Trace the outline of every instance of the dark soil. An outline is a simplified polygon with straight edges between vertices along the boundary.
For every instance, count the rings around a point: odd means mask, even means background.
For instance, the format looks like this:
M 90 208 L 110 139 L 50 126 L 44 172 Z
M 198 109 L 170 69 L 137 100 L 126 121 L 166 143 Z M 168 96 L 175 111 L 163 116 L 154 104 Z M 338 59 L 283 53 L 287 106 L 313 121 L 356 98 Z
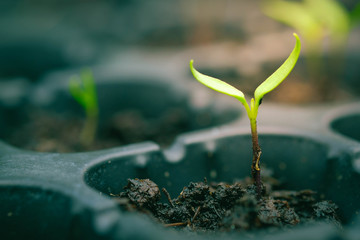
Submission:
M 171 227 L 198 232 L 228 232 L 237 231 L 241 232 L 259 229 L 267 230 L 282 229 L 287 229 L 300 224 L 308 224 L 317 221 L 331 222 L 341 229 L 341 224 L 337 215 L 337 205 L 330 201 L 321 199 L 316 192 L 309 190 L 296 191 L 272 190 L 277 185 L 277 181 L 268 177 L 264 182 L 265 189 L 261 198 L 257 200 L 255 187 L 249 179 L 232 184 L 222 183 L 208 183 L 205 178 L 205 182 L 190 183 L 175 199 L 171 199 L 166 189 L 161 189 L 169 201 L 165 203 L 160 201 L 161 191 L 155 183 L 148 179 L 129 179 L 124 191 L 119 194 L 110 194 L 118 201 L 121 208 L 130 211 L 139 211 L 148 214 L 166 227 Z
M 35 110 L 29 111 L 29 114 L 24 117 L 22 122 L 15 125 L 3 139 L 6 142 L 20 148 L 30 150 L 42 152 L 73 152 L 97 150 L 145 141 L 154 141 L 163 146 L 169 145 L 177 135 L 190 129 L 190 123 L 189 118 L 184 110 L 180 109 L 171 109 L 157 118 L 149 118 L 142 115 L 141 112 L 134 110 L 128 110 L 115 113 L 112 118 L 105 121 L 98 129 L 94 142 L 90 145 L 83 145 L 80 141 L 80 134 L 85 122 L 84 117 L 68 116 L 47 111 Z

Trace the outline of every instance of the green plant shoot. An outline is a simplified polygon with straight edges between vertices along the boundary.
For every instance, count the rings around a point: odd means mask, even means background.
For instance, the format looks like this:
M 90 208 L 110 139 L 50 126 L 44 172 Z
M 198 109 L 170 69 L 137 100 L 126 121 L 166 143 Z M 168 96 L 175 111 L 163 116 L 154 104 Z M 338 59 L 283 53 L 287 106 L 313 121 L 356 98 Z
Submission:
M 80 140 L 82 144 L 87 146 L 91 144 L 95 138 L 96 130 L 98 122 L 98 102 L 97 97 L 96 88 L 93 75 L 91 69 L 84 69 L 79 76 L 71 76 L 69 83 L 69 89 L 71 94 L 78 103 L 84 108 L 86 115 L 86 120 L 80 136 Z
M 260 85 L 255 90 L 253 99 L 251 97 L 250 106 L 247 102 L 243 93 L 236 88 L 223 81 L 203 74 L 197 71 L 193 66 L 193 60 L 190 61 L 190 68 L 193 75 L 199 82 L 212 89 L 221 93 L 234 97 L 242 103 L 245 108 L 250 121 L 252 139 L 253 157 L 251 169 L 253 179 L 256 186 L 258 198 L 261 196 L 262 186 L 260 175 L 260 161 L 261 151 L 258 140 L 257 127 L 257 123 L 256 121 L 258 113 L 258 109 L 264 96 L 265 95 L 273 90 L 287 77 L 294 67 L 298 59 L 301 48 L 301 43 L 297 34 L 294 33 L 296 40 L 295 46 L 290 55 L 278 69 Z

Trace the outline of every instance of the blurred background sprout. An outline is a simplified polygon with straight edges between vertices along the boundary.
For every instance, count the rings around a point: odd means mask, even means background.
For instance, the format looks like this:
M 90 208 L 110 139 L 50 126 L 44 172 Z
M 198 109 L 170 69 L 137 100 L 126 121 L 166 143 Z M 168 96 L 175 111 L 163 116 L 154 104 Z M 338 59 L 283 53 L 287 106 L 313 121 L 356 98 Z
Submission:
M 89 69 L 83 69 L 78 77 L 77 75 L 71 77 L 69 84 L 69 89 L 71 94 L 78 103 L 84 108 L 86 115 L 86 120 L 80 136 L 80 140 L 83 145 L 89 145 L 93 142 L 95 137 L 98 120 L 98 103 L 95 83 L 92 71 Z
M 333 0 L 307 0 L 297 1 L 275 0 L 267 0 L 262 2 L 262 10 L 266 15 L 295 29 L 304 39 L 307 57 L 308 73 L 312 79 L 316 80 L 320 91 L 324 94 L 326 100 L 330 95 L 333 87 L 331 82 L 340 77 L 339 74 L 342 70 L 344 60 L 344 56 L 348 38 L 351 28 L 355 26 L 359 21 L 360 17 L 360 3 L 351 13 L 341 4 L 337 1 Z M 329 66 L 325 66 L 325 58 L 330 56 L 331 60 Z M 330 81 L 329 77 L 336 77 Z

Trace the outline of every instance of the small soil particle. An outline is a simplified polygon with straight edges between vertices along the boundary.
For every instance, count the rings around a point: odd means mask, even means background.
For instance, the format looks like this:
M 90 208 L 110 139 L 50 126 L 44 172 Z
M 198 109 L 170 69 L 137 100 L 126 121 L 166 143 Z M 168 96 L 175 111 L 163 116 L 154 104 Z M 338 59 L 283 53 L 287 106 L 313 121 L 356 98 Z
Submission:
M 148 179 L 129 179 L 128 184 L 125 188 L 126 192 L 127 192 L 126 196 L 128 197 L 130 201 L 137 205 L 139 207 L 151 206 L 159 200 L 161 196 L 160 191 L 157 185 L 153 182 Z
M 155 183 L 148 179 L 129 179 L 128 184 L 120 194 L 114 195 L 117 199 L 121 208 L 132 211 L 136 210 L 149 214 L 166 227 L 174 227 L 181 229 L 186 226 L 193 231 L 220 231 L 224 232 L 233 231 L 245 231 L 259 229 L 290 228 L 296 225 L 310 223 L 316 221 L 325 221 L 330 222 L 341 228 L 341 224 L 336 213 L 338 207 L 330 201 L 323 200 L 319 201 L 316 193 L 310 190 L 294 191 L 264 191 L 261 199 L 257 199 L 254 185 L 245 180 L 231 184 L 222 183 L 192 182 L 186 187 L 182 191 L 177 198 L 171 199 L 166 190 L 162 190 L 167 196 L 169 204 L 160 202 L 160 192 L 158 187 Z M 272 184 L 278 182 L 268 177 L 264 182 L 265 187 L 271 185 L 268 189 L 276 188 Z

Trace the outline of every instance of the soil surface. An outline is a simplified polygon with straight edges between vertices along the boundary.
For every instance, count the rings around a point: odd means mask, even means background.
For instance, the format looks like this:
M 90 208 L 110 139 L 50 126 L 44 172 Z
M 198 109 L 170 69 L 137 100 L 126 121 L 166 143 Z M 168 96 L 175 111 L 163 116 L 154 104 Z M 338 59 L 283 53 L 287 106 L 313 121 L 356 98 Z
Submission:
M 287 229 L 300 224 L 308 224 L 317 221 L 330 222 L 341 229 L 341 224 L 337 215 L 337 205 L 330 201 L 322 199 L 317 193 L 311 190 L 294 191 L 280 190 L 275 190 L 278 184 L 277 180 L 270 177 L 263 180 L 264 188 L 261 199 L 257 199 L 255 187 L 249 178 L 233 184 L 222 183 L 208 183 L 206 179 L 202 182 L 192 182 L 173 200 L 165 188 L 161 190 L 169 200 L 165 203 L 160 201 L 161 191 L 155 183 L 148 179 L 129 179 L 124 191 L 118 194 L 111 194 L 118 202 L 120 207 L 128 211 L 139 211 L 149 215 L 166 227 L 170 227 L 197 232 L 230 232 L 235 231 L 242 232 L 260 229 L 266 230 Z
M 191 130 L 190 120 L 185 111 L 181 109 L 171 109 L 157 118 L 148 118 L 142 115 L 140 111 L 132 110 L 117 112 L 100 127 L 99 127 L 93 143 L 89 145 L 81 144 L 80 137 L 85 121 L 84 117 L 67 116 L 64 114 L 57 114 L 49 111 L 33 110 L 26 115 L 21 123 L 14 125 L 9 134 L 3 137 L 3 140 L 12 145 L 24 149 L 42 152 L 72 152 L 89 151 L 121 146 L 123 145 L 145 141 L 154 141 L 163 146 L 169 145 L 178 134 Z

